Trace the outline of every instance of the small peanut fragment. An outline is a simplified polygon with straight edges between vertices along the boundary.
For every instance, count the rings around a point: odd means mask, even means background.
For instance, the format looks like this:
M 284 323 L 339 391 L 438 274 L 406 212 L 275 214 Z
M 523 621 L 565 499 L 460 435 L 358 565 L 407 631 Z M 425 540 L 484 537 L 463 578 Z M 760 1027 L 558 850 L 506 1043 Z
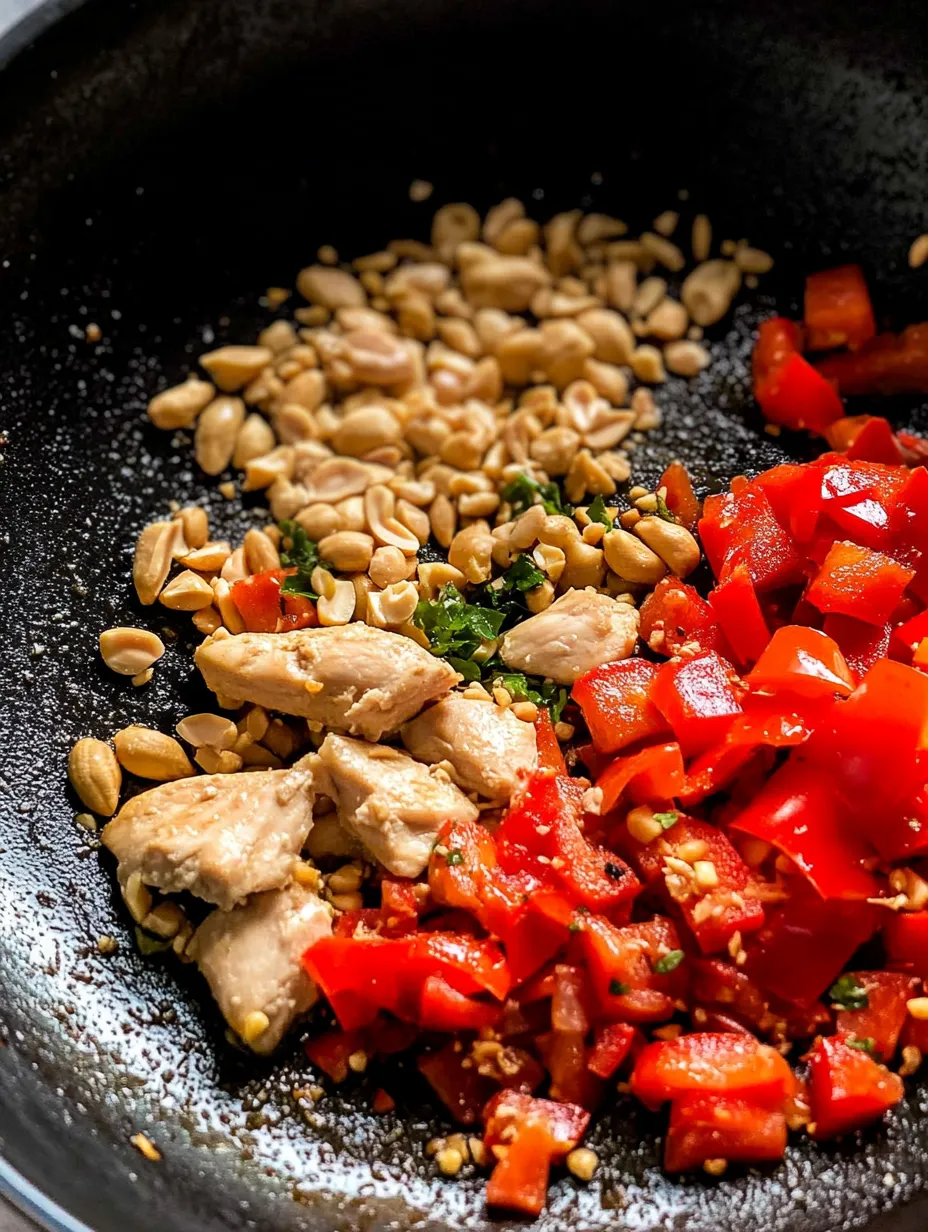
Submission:
M 238 737 L 236 725 L 230 719 L 211 713 L 199 713 L 185 717 L 176 726 L 176 730 L 181 739 L 197 748 L 207 746 L 218 751 L 232 748 Z
M 321 595 L 317 603 L 317 614 L 321 626 L 339 626 L 348 624 L 354 615 L 356 606 L 356 589 L 350 580 L 338 580 L 333 583 L 330 595 Z
M 214 386 L 208 382 L 203 381 L 191 376 L 185 382 L 170 388 L 155 396 L 148 405 L 147 412 L 153 424 L 160 429 L 171 430 L 190 428 L 202 410 L 211 400 L 215 392 Z
M 741 283 L 741 272 L 733 261 L 715 259 L 702 262 L 685 279 L 681 288 L 681 298 L 695 324 L 703 327 L 711 325 L 720 320 L 728 311 Z
M 687 340 L 670 342 L 664 349 L 663 355 L 666 367 L 675 374 L 686 377 L 695 377 L 709 365 L 711 358 L 707 349 L 698 342 Z
M 171 781 L 192 775 L 194 770 L 182 747 L 174 738 L 143 726 L 132 725 L 116 733 L 113 738 L 117 759 L 122 767 L 138 777 L 161 782 Z
M 330 562 L 339 572 L 363 572 L 369 567 L 373 555 L 375 544 L 371 535 L 362 532 L 348 531 L 338 531 L 320 540 L 318 546 L 321 557 Z
M 69 755 L 68 772 L 71 784 L 84 806 L 93 812 L 102 816 L 112 816 L 116 811 L 122 780 L 120 766 L 110 746 L 97 739 L 86 737 L 76 742 Z
M 253 528 L 246 533 L 243 544 L 248 571 L 252 574 L 270 570 L 279 569 L 281 564 L 279 553 L 270 539 L 263 531 Z
M 199 362 L 210 374 L 217 387 L 225 393 L 237 391 L 256 378 L 273 359 L 273 352 L 266 347 L 233 345 L 224 347 L 200 356 Z
M 104 631 L 100 636 L 99 641 L 101 655 L 107 666 L 121 675 L 135 676 L 149 668 L 164 654 L 165 647 L 160 638 L 152 632 L 132 627 L 116 627 Z
M 176 520 L 180 522 L 183 533 L 183 540 L 188 550 L 200 548 L 207 542 L 209 535 L 209 524 L 207 512 L 201 506 L 191 506 L 183 509 L 176 515 Z
M 197 423 L 194 446 L 196 459 L 202 470 L 211 475 L 217 475 L 229 465 L 236 447 L 237 439 L 245 419 L 245 404 L 240 398 L 220 397 L 211 402 L 201 415 Z
M 690 532 L 683 526 L 675 522 L 670 522 L 658 517 L 644 517 L 634 526 L 634 533 L 655 553 L 666 563 L 673 573 L 682 578 L 687 576 L 698 566 L 700 559 L 700 551 L 698 543 Z
M 253 459 L 262 457 L 270 452 L 276 444 L 276 438 L 272 428 L 262 415 L 252 411 L 244 421 L 239 430 L 235 442 L 232 459 L 233 465 L 238 469 L 244 469 L 247 463 Z
M 356 278 L 342 270 L 319 265 L 302 268 L 296 279 L 298 292 L 311 303 L 320 305 L 332 311 L 347 307 L 361 307 L 366 304 L 367 298 L 363 288 Z
M 169 573 L 175 550 L 181 536 L 181 526 L 177 521 L 153 523 L 143 529 L 136 544 L 133 566 L 133 582 L 141 603 L 147 606 L 155 602 Z
M 213 592 L 209 583 L 191 570 L 184 570 L 166 586 L 159 596 L 159 601 L 171 610 L 184 611 L 194 611 L 210 606 L 213 600 Z
M 615 528 L 604 535 L 602 545 L 608 567 L 618 576 L 628 582 L 649 585 L 655 585 L 667 573 L 667 568 L 662 558 L 634 535 L 621 528 Z

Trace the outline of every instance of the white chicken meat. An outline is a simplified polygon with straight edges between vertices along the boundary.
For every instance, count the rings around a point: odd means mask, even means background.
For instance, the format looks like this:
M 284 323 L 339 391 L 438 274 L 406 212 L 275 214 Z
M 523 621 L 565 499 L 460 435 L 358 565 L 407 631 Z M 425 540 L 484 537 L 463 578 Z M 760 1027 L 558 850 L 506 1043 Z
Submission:
M 511 629 L 504 635 L 499 650 L 500 656 L 509 667 L 534 675 L 549 678 L 559 684 L 571 684 L 591 669 L 606 663 L 627 658 L 632 654 L 637 641 L 639 614 L 635 608 L 592 590 L 571 589 L 543 611 Z

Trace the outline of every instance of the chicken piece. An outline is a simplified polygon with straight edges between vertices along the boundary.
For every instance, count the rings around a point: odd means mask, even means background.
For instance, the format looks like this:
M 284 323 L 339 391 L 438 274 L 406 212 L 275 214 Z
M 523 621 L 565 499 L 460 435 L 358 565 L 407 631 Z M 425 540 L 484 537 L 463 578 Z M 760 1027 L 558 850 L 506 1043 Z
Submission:
M 310 757 L 304 759 L 288 770 L 197 776 L 160 785 L 129 800 L 103 831 L 103 842 L 117 857 L 119 881 L 124 884 L 133 872 L 139 871 L 142 881 L 168 893 L 189 891 L 227 911 L 254 893 L 285 886 L 311 826 L 314 791 Z
M 227 1023 L 259 1054 L 271 1053 L 296 1017 L 306 1012 L 318 998 L 318 989 L 302 968 L 301 959 L 306 949 L 322 937 L 331 934 L 331 910 L 314 892 L 294 882 L 286 888 L 255 895 L 247 904 L 228 912 L 214 911 L 201 923 L 185 952 L 197 962 Z M 249 1017 L 261 1013 L 269 1020 L 262 1031 L 262 1020 Z
M 571 684 L 588 671 L 607 662 L 624 659 L 632 655 L 637 639 L 639 613 L 635 608 L 592 590 L 570 589 L 545 610 L 521 623 L 505 634 L 499 649 L 500 657 L 512 668 L 551 679 L 559 684 Z
M 335 800 L 340 822 L 361 840 L 369 852 L 395 876 L 416 877 L 425 869 L 438 831 L 447 820 L 468 821 L 476 819 L 479 811 L 453 783 L 400 751 L 388 747 L 329 734 L 320 748 L 318 758 L 323 774 L 316 770 L 318 790 Z
M 457 780 L 465 790 L 474 791 L 491 800 L 508 801 L 518 783 L 519 772 L 533 770 L 537 764 L 537 751 L 534 727 L 492 702 L 452 694 L 429 708 L 404 726 L 401 733 L 405 746 L 416 759 L 432 764 L 447 761 L 454 769 Z
M 358 734 L 375 741 L 396 730 L 426 704 L 446 694 L 458 679 L 452 667 L 408 638 L 357 622 L 345 626 L 313 628 L 282 634 L 248 633 L 210 637 L 199 646 L 194 657 L 209 689 L 234 702 L 249 702 L 307 718 L 312 725 Z

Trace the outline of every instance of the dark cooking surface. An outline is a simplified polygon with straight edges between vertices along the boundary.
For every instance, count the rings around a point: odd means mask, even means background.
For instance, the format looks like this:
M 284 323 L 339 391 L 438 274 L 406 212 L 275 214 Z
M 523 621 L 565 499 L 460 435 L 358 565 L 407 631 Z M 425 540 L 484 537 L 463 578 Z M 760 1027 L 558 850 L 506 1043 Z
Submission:
M 268 315 L 257 303 L 267 285 L 288 284 L 322 241 L 356 254 L 405 232 L 423 236 L 434 204 L 465 197 L 484 208 L 505 193 L 545 189 L 538 213 L 578 203 L 611 210 L 642 226 L 686 185 L 722 235 L 745 235 L 783 258 L 769 287 L 788 310 L 803 269 L 846 251 L 864 259 L 889 323 L 924 317 L 925 279 L 904 267 L 908 242 L 925 227 L 928 114 L 918 75 L 922 6 L 854 6 L 855 34 L 843 29 L 841 10 L 808 5 L 694 6 L 651 30 L 612 4 L 613 29 L 591 37 L 594 6 L 500 3 L 486 12 L 458 2 L 294 4 L 283 0 L 190 0 L 182 4 L 92 4 L 68 19 L 0 78 L 0 424 L 10 436 L 0 474 L 0 631 L 0 1044 L 0 1151 L 15 1168 L 100 1232 L 134 1229 L 458 1228 L 485 1225 L 481 1178 L 436 1180 L 421 1147 L 443 1125 L 411 1069 L 379 1076 L 400 1101 L 400 1115 L 374 1118 L 367 1111 L 377 1076 L 347 1086 L 304 1116 L 289 1094 L 311 1076 L 296 1042 L 268 1066 L 232 1050 L 196 974 L 160 959 L 141 959 L 113 896 L 110 864 L 72 820 L 76 807 L 63 788 L 67 749 L 79 734 L 103 736 L 135 720 L 168 729 L 197 702 L 183 616 L 135 606 L 128 575 L 135 532 L 175 498 L 205 500 L 218 527 L 240 535 L 249 517 L 196 473 L 188 444 L 154 432 L 142 415 L 146 398 L 216 340 L 245 340 Z M 782 1169 L 716 1181 L 664 1179 L 657 1168 L 659 1120 L 621 1103 L 588 1139 L 605 1161 L 593 1186 L 560 1180 L 538 1228 L 682 1228 L 692 1232 L 820 1232 L 866 1221 L 917 1193 L 928 1158 L 928 1092 L 923 1088 L 860 1146 L 793 1147 Z M 778 461 L 783 451 L 744 409 L 751 324 L 770 299 L 740 308 L 727 336 L 713 340 L 722 357 L 695 385 L 669 384 L 659 395 L 668 423 L 643 450 L 635 475 L 648 480 L 674 454 L 691 462 L 704 490 Z M 95 649 L 101 627 L 133 622 L 178 633 L 148 689 L 136 690 L 103 669 Z M 438 185 L 432 204 L 410 206 L 405 187 L 418 174 Z M 165 1155 L 149 1164 L 127 1142 L 143 1129 Z M 892 405 L 898 419 L 925 428 L 928 407 Z M 924 1206 L 890 1217 L 898 1232 L 923 1224 Z M 880 22 L 889 72 L 862 34 Z M 103 933 L 119 938 L 119 952 L 103 959 L 94 944 Z M 104 332 L 96 347 L 82 340 L 90 321 Z

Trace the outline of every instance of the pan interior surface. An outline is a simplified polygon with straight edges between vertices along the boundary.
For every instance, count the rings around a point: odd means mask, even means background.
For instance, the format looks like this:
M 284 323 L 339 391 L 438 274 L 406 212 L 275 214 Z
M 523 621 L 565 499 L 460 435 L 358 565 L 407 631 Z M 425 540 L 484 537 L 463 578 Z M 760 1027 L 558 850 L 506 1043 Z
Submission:
M 243 0 L 119 4 L 96 0 L 67 17 L 0 74 L 0 425 L 5 435 L 0 498 L 4 556 L 0 744 L 0 1151 L 13 1168 L 98 1232 L 156 1224 L 163 1230 L 487 1228 L 481 1175 L 439 1180 L 422 1146 L 448 1127 L 410 1065 L 348 1083 L 315 1104 L 293 1095 L 314 1079 L 296 1037 L 272 1063 L 257 1063 L 232 1047 L 195 971 L 139 954 L 98 842 L 74 824 L 76 801 L 64 788 L 67 751 L 76 738 L 143 722 L 164 730 L 207 701 L 191 675 L 188 618 L 138 606 L 129 581 L 135 534 L 173 499 L 205 503 L 217 530 L 240 537 L 261 502 L 226 502 L 193 464 L 189 440 L 157 434 L 143 414 L 149 396 L 184 375 L 210 346 L 250 338 L 270 317 L 258 301 L 268 286 L 288 286 L 323 242 L 356 256 L 402 234 L 425 239 L 434 206 L 467 199 L 483 210 L 505 195 L 519 195 L 539 218 L 573 205 L 618 214 L 638 230 L 668 206 L 709 213 L 718 236 L 747 237 L 779 259 L 773 280 L 710 338 L 718 360 L 692 385 L 672 380 L 659 394 L 666 425 L 635 453 L 635 478 L 648 482 L 675 455 L 689 464 L 703 493 L 782 460 L 789 445 L 763 434 L 749 396 L 750 335 L 759 313 L 795 310 L 805 270 L 851 257 L 868 269 L 881 323 L 891 327 L 924 317 L 924 295 L 904 259 L 910 240 L 923 229 L 928 121 L 918 7 L 772 4 L 668 7 L 658 26 L 632 7 L 504 1 L 492 6 L 339 0 L 325 4 Z M 898 1232 L 925 1223 L 918 1201 L 928 1158 L 928 1098 L 917 1087 L 885 1128 L 839 1146 L 795 1145 L 778 1171 L 734 1174 L 720 1182 L 664 1178 L 659 1168 L 661 1122 L 621 1099 L 588 1140 L 604 1162 L 591 1186 L 559 1179 L 539 1229 L 685 1228 L 690 1232 L 818 1232 L 865 1223 L 888 1211 Z M 147 691 L 115 679 L 98 661 L 98 631 L 123 622 L 161 631 L 170 648 Z M 928 427 L 928 404 L 901 400 L 889 412 L 914 431 Z M 402 1097 L 396 1114 L 372 1116 L 369 1097 L 381 1080 Z M 159 1146 L 161 1162 L 147 1162 L 128 1142 L 140 1130 Z M 416 176 L 436 184 L 431 202 L 413 205 L 406 190 Z M 115 955 L 99 953 L 101 936 L 119 941 Z M 84 340 L 88 323 L 101 327 L 100 343 Z

